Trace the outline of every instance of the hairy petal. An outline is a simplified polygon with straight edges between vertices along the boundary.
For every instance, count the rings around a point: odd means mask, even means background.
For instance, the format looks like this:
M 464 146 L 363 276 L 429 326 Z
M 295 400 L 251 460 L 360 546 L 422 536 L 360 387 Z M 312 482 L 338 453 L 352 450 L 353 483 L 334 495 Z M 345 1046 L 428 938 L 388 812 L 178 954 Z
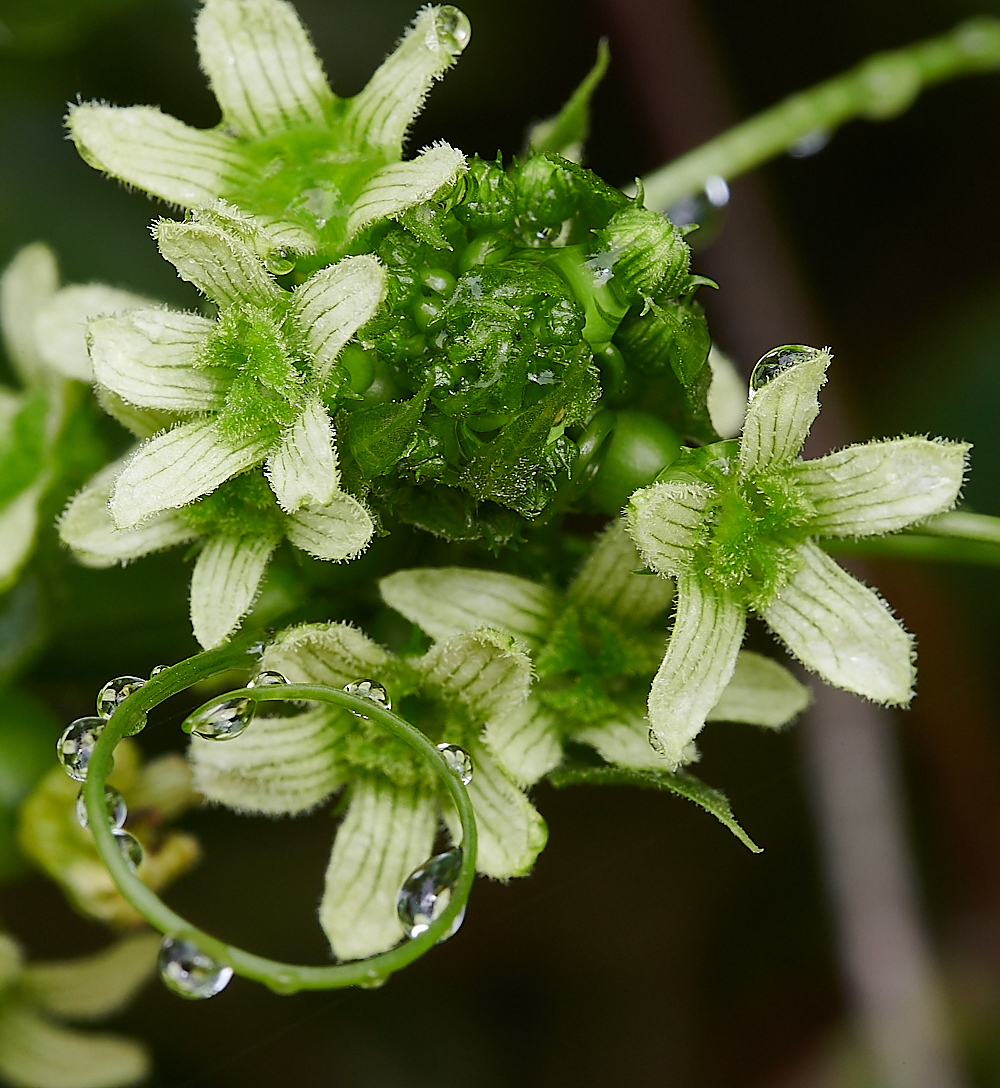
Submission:
M 57 1026 L 22 1003 L 10 1003 L 0 1013 L 0 1075 L 10 1084 L 29 1088 L 117 1088 L 138 1083 L 149 1075 L 150 1062 L 145 1049 L 140 1043 L 110 1034 L 80 1031 Z
M 365 776 L 352 783 L 348 811 L 338 830 L 326 875 L 325 889 L 318 916 L 334 952 L 341 959 L 359 959 L 387 950 L 405 937 L 397 912 L 397 895 L 406 878 L 431 856 L 437 825 L 437 800 L 433 791 L 415 787 L 401 789 L 380 776 Z
M 583 728 L 573 733 L 573 739 L 591 746 L 608 762 L 633 769 L 664 771 L 664 759 L 653 750 L 649 740 L 649 723 L 644 714 L 623 709 L 616 718 Z
M 144 443 L 128 461 L 117 480 L 109 508 L 118 528 L 129 528 L 158 511 L 181 507 L 212 491 L 222 482 L 262 461 L 270 450 L 268 444 L 260 439 L 249 439 L 234 447 L 220 434 L 218 424 L 210 420 L 196 420 L 173 428 Z
M 671 580 L 633 573 L 644 566 L 644 562 L 621 521 L 616 521 L 599 537 L 568 591 L 570 600 L 579 606 L 595 608 L 627 623 L 639 625 L 647 625 L 668 607 L 674 597 L 674 585 Z
M 895 531 L 951 508 L 957 499 L 964 477 L 970 444 L 909 437 L 899 439 L 852 446 L 818 459 L 795 463 L 789 471 L 791 478 L 800 485 L 816 510 L 816 517 L 809 522 L 809 530 L 816 535 L 837 537 L 878 535 Z
M 150 518 L 141 525 L 127 529 L 117 529 L 108 506 L 116 478 L 122 469 L 124 461 L 119 460 L 107 466 L 70 500 L 58 523 L 59 536 L 83 565 L 94 568 L 109 567 L 192 540 L 196 535 L 190 524 L 178 513 L 165 511 Z
M 268 458 L 265 471 L 279 504 L 285 512 L 292 513 L 307 504 L 325 505 L 332 502 L 339 480 L 332 423 L 320 399 L 316 397 L 309 400 L 278 448 Z
M 348 238 L 352 238 L 364 228 L 380 220 L 397 216 L 409 207 L 429 200 L 445 187 L 453 183 L 466 169 L 465 159 L 461 152 L 444 143 L 438 143 L 424 150 L 413 160 L 393 164 L 383 168 L 373 175 L 357 198 L 347 223 L 346 230 Z
M 406 131 L 417 115 L 431 86 L 455 61 L 467 43 L 469 35 L 467 26 L 456 25 L 452 16 L 438 7 L 427 6 L 422 10 L 393 53 L 385 60 L 360 93 L 350 104 L 347 122 L 353 141 L 381 149 L 391 158 L 399 159 Z
M 136 309 L 116 317 L 105 317 L 92 321 L 89 326 L 90 352 L 95 380 L 130 404 L 145 408 L 185 413 L 220 409 L 224 402 L 226 381 L 217 368 L 196 367 L 196 359 L 215 323 L 197 315 L 160 309 Z
M 124 937 L 96 954 L 69 961 L 50 963 L 31 963 L 25 969 L 20 982 L 31 1000 L 53 1015 L 65 1019 L 94 1019 L 112 1014 L 126 1006 L 138 990 L 154 973 L 160 941 L 159 934 L 139 933 Z
M 474 719 L 484 720 L 500 717 L 509 713 L 524 702 L 528 695 L 532 677 L 531 659 L 516 647 L 510 637 L 488 629 L 454 636 L 433 646 L 427 654 L 413 662 L 427 686 L 437 689 L 444 697 L 456 700 L 465 706 Z
M 697 573 L 678 576 L 678 594 L 675 622 L 666 653 L 652 684 L 648 702 L 651 741 L 663 757 L 668 769 L 673 770 L 692 759 L 692 743 L 732 676 L 745 629 L 745 610 L 729 593 Z
M 109 315 L 151 304 L 148 298 L 100 284 L 67 286 L 56 293 L 36 315 L 36 333 L 41 357 L 49 368 L 65 377 L 82 381 L 92 381 L 93 373 L 87 343 L 87 328 L 91 319 L 105 315 Z
M 293 6 L 281 0 L 207 0 L 196 21 L 196 40 L 202 66 L 223 112 L 223 123 L 239 135 L 252 138 L 272 136 L 292 128 L 324 124 L 334 101 L 321 65 Z
M 525 702 L 487 721 L 483 733 L 483 740 L 498 762 L 517 784 L 523 787 L 531 785 L 559 764 L 562 757 L 561 731 L 557 717 L 535 699 L 530 697 Z
M 154 232 L 161 254 L 174 265 L 180 277 L 192 283 L 221 306 L 250 302 L 265 306 L 271 305 L 280 299 L 282 292 L 268 273 L 261 259 L 249 245 L 234 234 L 212 223 L 193 221 L 179 222 L 162 218 L 154 225 Z
M 770 728 L 779 728 L 789 722 L 809 706 L 811 699 L 809 689 L 799 682 L 785 667 L 772 659 L 751 651 L 741 650 L 732 676 L 718 701 L 707 715 L 707 721 L 723 721 L 742 722 Z
M 800 566 L 761 615 L 795 657 L 830 683 L 881 703 L 907 705 L 911 699 L 914 676 L 912 639 L 893 616 L 888 606 L 870 589 L 855 579 L 809 540 L 796 550 Z
M 467 789 L 474 808 L 478 835 L 477 870 L 486 876 L 504 880 L 527 873 L 546 843 L 548 832 L 545 822 L 525 795 L 504 771 L 482 743 L 476 742 L 468 746 L 474 769 L 473 777 Z M 461 826 L 453 807 L 447 807 L 444 816 L 454 842 L 459 843 L 461 838 Z
M 327 505 L 310 505 L 299 510 L 289 518 L 286 527 L 286 536 L 295 546 L 320 559 L 338 562 L 357 557 L 366 549 L 374 533 L 375 525 L 370 513 L 356 498 L 343 492 L 337 492 Z
M 59 279 L 58 268 L 55 257 L 50 248 L 43 243 L 33 243 L 20 250 L 0 277 L 0 323 L 7 355 L 22 381 L 27 384 L 37 375 L 43 365 L 35 324 L 37 316 L 57 290 Z
M 313 357 L 313 367 L 321 381 L 327 378 L 337 356 L 343 347 L 375 314 L 385 297 L 387 288 L 387 274 L 377 259 L 370 255 L 348 256 L 337 263 L 310 276 L 294 293 L 293 313 Z
M 752 395 L 747 409 L 740 448 L 739 471 L 745 475 L 789 462 L 798 454 L 819 411 L 818 393 L 826 381 L 826 372 L 833 358 L 825 351 L 815 351 L 812 355 L 778 374 Z
M 139 439 L 145 439 L 169 428 L 182 420 L 180 415 L 165 410 L 141 408 L 131 404 L 112 391 L 101 385 L 95 385 L 94 390 L 95 398 L 101 409 Z
M 220 535 L 209 539 L 196 561 L 191 584 L 191 618 L 195 636 L 203 648 L 210 649 L 223 643 L 238 626 L 255 601 L 259 587 L 278 541 L 273 537 Z
M 378 679 L 378 673 L 391 664 L 393 659 L 385 649 L 348 624 L 332 623 L 328 624 L 308 624 L 283 630 L 265 650 L 261 663 L 262 669 L 278 671 L 293 683 L 320 683 L 335 687 L 342 687 L 360 678 Z
M 273 815 L 294 814 L 309 811 L 327 799 L 344 781 L 343 768 L 337 758 L 338 748 L 345 734 L 355 727 L 355 720 L 349 712 L 323 706 L 291 717 L 255 717 L 252 727 L 236 737 L 221 743 L 192 736 L 188 757 L 193 773 L 193 786 L 209 800 L 237 811 Z M 291 680 L 302 680 L 307 678 L 284 673 Z
M 71 107 L 66 121 L 70 134 L 82 158 L 91 166 L 172 204 L 187 208 L 209 204 L 240 183 L 245 178 L 246 164 L 235 142 L 222 131 L 194 129 L 150 106 L 112 107 L 96 103 L 85 103 Z
M 468 568 L 448 567 L 398 571 L 380 581 L 379 588 L 386 603 L 437 640 L 484 627 L 496 628 L 513 634 L 533 650 L 538 648 L 551 627 L 558 602 L 556 594 L 541 584 L 508 574 Z
M 631 498 L 625 514 L 625 525 L 645 564 L 662 574 L 675 576 L 691 570 L 693 557 L 702 540 L 704 519 L 711 492 L 707 485 L 667 481 L 636 491 Z

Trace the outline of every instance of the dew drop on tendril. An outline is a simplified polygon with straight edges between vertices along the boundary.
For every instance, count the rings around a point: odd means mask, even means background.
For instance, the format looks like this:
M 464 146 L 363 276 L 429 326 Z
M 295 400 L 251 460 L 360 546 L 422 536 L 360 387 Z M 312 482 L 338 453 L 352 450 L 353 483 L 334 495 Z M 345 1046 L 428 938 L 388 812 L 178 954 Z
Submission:
M 463 785 L 468 785 L 473 777 L 473 763 L 469 754 L 459 746 L 443 743 L 437 746 L 449 768 L 458 776 Z
M 97 715 L 105 719 L 110 718 L 117 707 L 126 698 L 145 684 L 145 679 L 135 676 L 122 676 L 111 680 L 102 687 L 97 697 Z
M 72 722 L 61 735 L 57 744 L 57 757 L 66 774 L 77 781 L 85 781 L 90 760 L 99 737 L 107 723 L 103 717 L 83 717 Z
M 112 786 L 105 785 L 104 790 L 104 803 L 107 814 L 109 826 L 115 830 L 122 828 L 127 817 L 127 808 L 126 803 L 120 792 Z M 83 829 L 89 829 L 89 822 L 83 788 L 78 795 L 75 808 L 77 820 Z
M 232 968 L 217 961 L 200 950 L 193 942 L 166 936 L 161 943 L 158 961 L 158 966 L 161 979 L 168 989 L 181 997 L 192 1000 L 207 999 L 220 993 L 228 984 L 233 974 Z
M 286 677 L 282 674 L 276 671 L 270 670 L 266 670 L 259 673 L 246 684 L 248 688 L 283 685 L 289 683 Z
M 218 740 L 232 739 L 243 733 L 254 717 L 256 705 L 251 699 L 236 697 L 195 712 L 186 719 L 184 728 L 203 739 Z
M 457 847 L 432 857 L 406 879 L 397 895 L 397 912 L 407 937 L 414 938 L 424 932 L 437 917 L 447 908 L 453 887 L 458 878 L 462 863 L 462 849 Z M 459 930 L 464 918 L 464 908 L 456 918 L 450 929 L 440 940 L 445 940 Z
M 803 345 L 783 345 L 768 352 L 760 359 L 753 369 L 750 380 L 750 391 L 752 396 L 780 374 L 817 355 L 816 349 Z
M 343 689 L 346 693 L 360 697 L 378 705 L 387 710 L 391 710 L 392 706 L 391 700 L 384 686 L 372 679 L 360 679 L 346 685 Z M 366 718 L 366 715 L 359 714 L 360 717 Z
M 144 852 L 141 843 L 130 833 L 116 828 L 113 832 L 119 850 L 133 872 L 142 863 Z

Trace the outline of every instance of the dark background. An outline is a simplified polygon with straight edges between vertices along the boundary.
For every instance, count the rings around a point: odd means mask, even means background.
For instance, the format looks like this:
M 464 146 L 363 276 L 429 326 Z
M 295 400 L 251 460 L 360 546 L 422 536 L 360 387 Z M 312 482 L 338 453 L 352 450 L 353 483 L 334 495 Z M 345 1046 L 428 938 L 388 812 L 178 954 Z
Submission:
M 716 725 L 703 734 L 701 776 L 728 792 L 738 817 L 766 852 L 753 857 L 710 818 L 677 799 L 617 789 L 535 790 L 536 803 L 550 825 L 550 843 L 532 876 L 505 887 L 479 883 L 462 934 L 376 991 L 280 998 L 238 979 L 214 1002 L 188 1005 L 153 984 L 115 1026 L 148 1039 L 157 1057 L 157 1085 L 270 1085 L 423 1088 L 460 1086 L 655 1085 L 715 1088 L 854 1088 L 848 1027 L 796 734 L 764 735 L 746 727 Z M 767 348 L 802 336 L 780 314 L 808 312 L 836 352 L 834 388 L 858 437 L 927 432 L 975 442 L 968 503 L 985 512 L 1000 513 L 1000 207 L 1000 73 L 935 88 L 895 122 L 850 124 L 812 159 L 782 159 L 734 191 L 723 233 L 700 259 L 726 292 L 754 276 L 758 258 L 792 269 L 799 310 L 777 295 L 749 302 L 743 322 L 716 306 L 719 342 L 746 368 Z M 599 36 L 610 36 L 613 65 L 595 101 L 588 165 L 620 185 L 736 119 L 849 66 L 869 53 L 947 29 L 960 18 L 1000 7 L 940 0 L 705 0 L 694 8 L 667 0 L 469 0 L 474 38 L 455 71 L 435 90 L 411 140 L 412 149 L 438 138 L 483 155 L 520 151 L 527 123 L 553 113 L 590 65 Z M 148 237 L 147 225 L 160 210 L 79 162 L 60 127 L 66 101 L 77 97 L 153 104 L 199 127 L 217 123 L 218 111 L 196 66 L 187 0 L 0 0 L 0 262 L 36 238 L 55 247 L 68 282 L 105 281 L 181 304 L 193 301 Z M 898 724 L 910 818 L 929 919 L 948 987 L 951 1019 L 973 1085 L 1000 1086 L 1000 789 L 994 660 L 1000 587 L 996 571 L 880 566 L 877 581 L 921 643 L 920 697 Z M 332 830 L 329 811 L 298 821 L 247 820 L 214 811 L 187 819 L 206 845 L 206 860 L 167 894 L 170 902 L 205 928 L 268 955 L 322 962 L 327 953 L 314 913 Z M 120 571 L 78 573 L 25 682 L 64 719 L 81 714 L 103 680 L 192 653 L 185 626 L 187 569 L 176 552 Z M 412 15 L 413 3 L 388 0 L 298 0 L 338 94 L 355 94 Z M 32 877 L 0 889 L 0 915 L 35 956 L 57 957 L 98 947 L 103 931 L 73 915 L 50 883 Z M 753 226 L 775 216 L 779 254 L 753 245 Z

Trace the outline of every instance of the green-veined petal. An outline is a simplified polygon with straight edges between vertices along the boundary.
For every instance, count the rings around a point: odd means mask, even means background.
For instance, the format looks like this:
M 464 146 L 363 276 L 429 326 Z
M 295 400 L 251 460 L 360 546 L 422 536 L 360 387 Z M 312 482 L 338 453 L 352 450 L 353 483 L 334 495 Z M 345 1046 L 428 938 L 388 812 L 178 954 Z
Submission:
M 466 169 L 465 159 L 461 152 L 444 143 L 438 143 L 424 150 L 413 160 L 393 164 L 383 168 L 373 175 L 357 198 L 347 222 L 346 231 L 348 238 L 352 238 L 364 228 L 380 220 L 397 216 L 409 207 L 429 200 L 445 187 L 453 183 Z
M 158 309 L 135 309 L 116 317 L 105 317 L 92 321 L 89 326 L 90 352 L 95 380 L 132 405 L 173 412 L 190 413 L 221 409 L 227 383 L 218 368 L 196 367 L 197 357 L 214 326 L 213 322 L 194 314 Z
M 743 722 L 769 728 L 781 728 L 808 707 L 811 701 L 809 689 L 802 684 L 777 661 L 750 651 L 740 650 L 732 677 L 718 700 L 707 716 L 707 721 L 722 721 Z
M 748 401 L 747 383 L 727 356 L 713 346 L 709 352 L 708 361 L 711 371 L 711 382 L 707 396 L 707 406 L 712 425 L 720 437 L 727 439 L 737 436 L 743 427 Z
M 194 129 L 154 107 L 140 106 L 121 108 L 94 103 L 70 106 L 66 124 L 82 158 L 91 166 L 174 205 L 190 209 L 209 204 L 245 179 L 246 163 L 234 140 L 222 131 Z
M 0 592 L 4 591 L 14 580 L 31 553 L 34 544 L 38 523 L 38 505 L 45 488 L 45 481 L 40 481 L 28 487 L 0 508 Z
M 821 458 L 795 463 L 789 471 L 792 479 L 800 485 L 815 508 L 816 515 L 809 523 L 809 530 L 816 535 L 837 537 L 879 535 L 895 531 L 949 509 L 954 505 L 962 485 L 970 445 L 958 442 L 934 441 L 918 437 L 906 438 L 851 446 Z
M 907 705 L 911 699 L 914 676 L 912 639 L 893 616 L 888 606 L 870 589 L 859 582 L 809 540 L 796 549 L 800 566 L 761 615 L 795 657 L 830 683 L 881 703 Z
M 182 424 L 144 443 L 128 461 L 118 477 L 110 504 L 112 515 L 118 528 L 129 528 L 158 511 L 181 507 L 210 492 L 227 479 L 263 461 L 269 451 L 269 444 L 259 438 L 247 439 L 236 447 L 223 437 L 216 422 L 209 420 L 197 420 Z
M 379 673 L 392 664 L 392 657 L 387 651 L 355 628 L 343 623 L 311 624 L 285 629 L 265 650 L 261 664 L 262 669 L 278 671 L 293 683 L 320 683 L 335 687 L 342 687 L 360 678 L 379 679 Z
M 196 562 L 191 583 L 191 617 L 194 634 L 203 648 L 209 649 L 221 644 L 238 628 L 242 619 L 252 606 L 274 549 L 278 542 L 276 538 L 265 536 L 242 536 L 220 535 L 209 538 Z
M 196 21 L 196 40 L 201 63 L 222 110 L 224 124 L 240 136 L 262 138 L 307 125 L 324 125 L 334 100 L 321 65 L 293 6 L 281 0 L 207 0 Z
M 483 721 L 506 715 L 524 702 L 528 695 L 532 677 L 531 659 L 516 646 L 511 636 L 489 629 L 480 629 L 436 643 L 425 655 L 411 663 L 421 674 L 426 685 L 438 690 L 444 698 L 457 700 L 465 706 L 474 719 Z
M 591 746 L 608 762 L 632 769 L 661 771 L 665 769 L 664 759 L 655 752 L 649 742 L 649 723 L 644 714 L 623 709 L 616 718 L 583 728 L 573 734 L 573 739 Z
M 0 277 L 0 323 L 7 354 L 23 382 L 29 383 L 43 365 L 35 324 L 36 317 L 57 290 L 59 280 L 58 267 L 51 249 L 43 243 L 33 243 L 20 250 Z
M 674 576 L 690 570 L 695 552 L 703 540 L 705 511 L 712 492 L 707 485 L 674 481 L 665 481 L 637 491 L 631 497 L 625 516 L 625 525 L 645 564 L 662 574 Z
M 562 757 L 562 737 L 557 717 L 530 696 L 526 701 L 489 720 L 483 732 L 483 740 L 505 771 L 521 786 L 530 786 L 559 764 Z
M 401 788 L 378 776 L 364 776 L 352 782 L 349 807 L 336 836 L 326 876 L 325 889 L 318 916 L 335 954 L 341 959 L 359 959 L 387 950 L 405 936 L 397 912 L 397 895 L 406 878 L 430 857 L 437 827 L 438 802 L 433 791 L 417 788 Z
M 329 504 L 306 506 L 290 516 L 286 525 L 286 535 L 292 544 L 317 558 L 337 562 L 357 557 L 366 549 L 374 533 L 375 525 L 370 513 L 356 498 L 343 492 L 337 492 Z
M 728 591 L 696 573 L 678 576 L 676 617 L 665 656 L 651 686 L 648 704 L 651 742 L 663 758 L 667 769 L 672 770 L 694 758 L 693 742 L 732 676 L 745 629 L 745 610 Z
M 513 634 L 531 649 L 537 649 L 547 635 L 553 621 L 558 600 L 555 593 L 539 583 L 505 573 L 457 567 L 442 568 L 421 568 L 399 571 L 381 580 L 379 586 L 383 600 L 438 641 L 483 627 L 497 628 Z
M 131 404 L 115 393 L 103 386 L 97 384 L 94 388 L 95 399 L 103 411 L 117 421 L 136 438 L 145 439 L 170 428 L 183 419 L 178 414 L 162 410 L 141 408 Z
M 334 441 L 333 426 L 321 401 L 317 397 L 309 400 L 295 422 L 266 462 L 265 472 L 280 506 L 290 514 L 304 505 L 326 505 L 332 502 L 338 487 L 339 477 Z

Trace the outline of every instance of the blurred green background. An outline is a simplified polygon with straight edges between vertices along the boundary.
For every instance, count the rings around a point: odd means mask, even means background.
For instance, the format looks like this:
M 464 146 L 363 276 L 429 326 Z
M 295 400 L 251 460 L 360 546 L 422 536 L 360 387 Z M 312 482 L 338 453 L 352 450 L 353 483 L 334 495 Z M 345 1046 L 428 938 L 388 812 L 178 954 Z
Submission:
M 660 794 L 539 787 L 536 802 L 550 824 L 550 843 L 531 878 L 476 888 L 462 934 L 378 990 L 280 998 L 238 978 L 218 1000 L 189 1006 L 154 984 L 115 1026 L 148 1039 L 157 1059 L 156 1085 L 399 1088 L 649 1084 L 706 1088 L 846 1088 L 863 1080 L 823 1079 L 825 1063 L 849 1052 L 849 1038 L 796 732 L 766 736 L 747 727 L 714 726 L 705 731 L 700 775 L 728 792 L 738 816 L 766 853 L 755 858 L 701 812 Z M 699 259 L 725 289 L 748 271 L 727 243 L 763 202 L 774 208 L 802 290 L 837 354 L 835 383 L 859 436 L 928 432 L 975 442 L 967 502 L 983 512 L 1000 512 L 1000 74 L 938 87 L 890 124 L 851 124 L 817 155 L 770 165 L 755 192 L 736 185 L 721 236 Z M 414 149 L 438 137 L 484 155 L 519 152 L 528 123 L 553 113 L 592 62 L 598 37 L 609 35 L 613 65 L 596 98 L 588 164 L 620 185 L 713 131 L 713 111 L 699 92 L 703 59 L 718 64 L 728 108 L 744 116 L 880 50 L 947 29 L 960 18 L 1000 6 L 928 0 L 703 1 L 694 7 L 663 0 L 468 0 L 475 36 L 458 66 L 434 92 L 410 142 Z M 147 227 L 161 209 L 85 167 L 62 133 L 65 104 L 76 98 L 154 104 L 196 126 L 215 125 L 219 114 L 195 63 L 189 0 L 0 0 L 0 262 L 36 238 L 54 246 L 68 282 L 101 280 L 186 306 L 194 297 L 158 256 Z M 880 566 L 877 580 L 922 647 L 919 699 L 899 723 L 911 823 L 927 904 L 971 1084 L 1000 1087 L 1000 775 L 995 650 L 1000 581 L 996 570 Z M 31 705 L 8 698 L 1 716 L 33 714 L 40 744 L 0 775 L 0 803 L 15 797 L 49 753 L 52 735 L 87 709 L 103 681 L 194 653 L 187 621 L 188 567 L 179 551 L 109 573 L 66 568 L 50 527 L 28 579 L 0 600 L 0 679 L 21 669 Z M 248 820 L 212 810 L 186 818 L 205 843 L 205 859 L 166 898 L 201 926 L 268 955 L 321 962 L 328 953 L 314 915 L 332 832 L 329 809 L 297 821 Z M 414 13 L 413 0 L 297 0 L 338 93 L 355 94 Z M 0 915 L 35 957 L 67 956 L 101 946 L 105 933 L 72 913 L 52 884 L 29 874 L 0 887 Z M 350 580 L 417 557 L 427 544 L 402 537 L 350 569 L 313 571 L 314 607 L 332 618 L 359 618 L 390 639 L 392 622 Z M 663 117 L 649 94 L 678 43 L 655 39 L 676 18 L 703 34 L 709 52 L 674 70 Z M 759 322 L 734 331 L 720 310 L 720 341 L 746 369 L 761 351 L 801 334 Z M 177 717 L 142 738 L 147 751 L 181 747 Z M 642 50 L 628 26 L 650 27 Z M 100 424 L 109 449 L 122 439 Z

